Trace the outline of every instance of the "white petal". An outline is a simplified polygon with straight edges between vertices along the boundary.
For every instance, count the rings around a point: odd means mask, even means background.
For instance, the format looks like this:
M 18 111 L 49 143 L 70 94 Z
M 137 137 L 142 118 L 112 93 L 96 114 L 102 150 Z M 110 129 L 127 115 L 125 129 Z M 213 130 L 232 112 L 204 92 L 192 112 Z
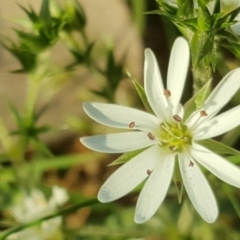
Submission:
M 136 187 L 148 176 L 147 171 L 153 169 L 159 159 L 160 155 L 160 148 L 156 145 L 141 153 L 123 165 L 110 176 L 103 185 L 99 191 L 98 196 L 98 200 L 101 202 L 110 202 L 122 197 L 128 193 Z
M 190 57 L 190 52 L 188 43 L 184 38 L 180 37 L 175 41 L 171 51 L 170 62 L 168 67 L 167 82 L 167 89 L 170 90 L 171 94 L 171 102 L 174 107 L 175 108 L 180 101 L 182 94 L 188 70 L 189 63 Z
M 207 121 L 205 121 L 199 126 L 197 128 L 193 134 L 194 135 L 194 139 L 199 140 L 203 139 L 212 138 L 222 134 L 240 125 L 240 118 L 238 117 L 240 114 L 240 106 L 236 106 L 238 107 L 233 108 L 228 111 L 221 114 Z
M 212 152 L 206 148 L 195 143 L 193 145 L 193 149 L 191 152 L 192 157 L 194 157 L 198 162 L 223 181 L 229 184 L 238 188 L 240 188 L 240 168 L 239 168 L 230 162 L 218 155 Z
M 83 108 L 87 115 L 96 121 L 102 124 L 112 127 L 129 129 L 129 124 L 134 122 L 134 126 L 131 128 L 133 129 L 137 129 L 144 130 L 156 128 L 159 126 L 159 121 L 157 117 L 146 112 L 127 107 L 113 104 L 98 103 L 92 102 L 87 102 L 83 103 Z
M 238 68 L 228 73 L 221 81 L 212 92 L 206 101 L 203 107 L 203 109 L 207 112 L 208 116 L 207 117 L 209 118 L 215 115 L 223 106 L 229 102 L 229 101 L 238 90 L 240 86 L 240 68 Z
M 109 153 L 120 153 L 127 152 L 142 148 L 156 144 L 159 141 L 155 140 L 151 140 L 146 132 L 125 132 L 123 133 L 118 133 L 102 135 L 91 136 L 89 137 L 84 137 L 80 138 L 80 140 L 86 147 L 95 151 Z
M 184 108 L 183 107 L 180 103 L 176 105 L 175 111 L 173 115 L 175 115 L 175 114 L 179 116 L 181 117 L 179 118 L 183 118 L 184 116 Z
M 191 113 L 191 114 L 185 122 L 185 126 L 186 124 L 188 128 L 190 128 L 195 129 L 197 126 L 196 122 L 197 123 L 201 121 L 199 121 L 201 116 L 200 117 L 200 113 L 199 111 L 195 111 Z
M 168 104 L 165 96 L 164 95 L 164 91 L 161 74 L 160 73 L 157 62 L 153 53 L 150 49 L 146 49 L 145 52 L 144 74 L 144 84 L 147 97 L 148 101 L 152 108 L 155 113 L 161 120 L 164 119 L 165 113 L 168 106 Z
M 159 156 L 159 162 L 156 166 L 146 182 L 142 190 L 138 199 L 135 213 L 135 217 L 134 219 L 136 223 L 142 223 L 148 220 L 152 217 L 159 207 L 163 201 L 165 197 L 171 181 L 174 167 L 174 155 L 170 156 Z
M 199 168 L 196 162 L 187 154 L 180 154 L 179 157 L 179 164 L 182 177 L 185 188 L 188 195 L 193 205 L 197 211 L 200 215 L 206 222 L 211 223 L 215 221 L 218 215 L 218 209 L 215 197 L 205 177 Z

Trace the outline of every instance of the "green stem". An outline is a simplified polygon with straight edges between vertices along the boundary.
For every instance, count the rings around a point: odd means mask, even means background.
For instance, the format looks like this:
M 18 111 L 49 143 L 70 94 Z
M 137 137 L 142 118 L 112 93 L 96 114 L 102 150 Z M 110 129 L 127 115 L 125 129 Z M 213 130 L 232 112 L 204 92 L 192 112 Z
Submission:
M 31 123 L 34 112 L 35 105 L 36 103 L 39 90 L 39 79 L 38 79 L 35 77 L 36 73 L 35 75 L 34 73 L 29 75 L 28 84 L 27 96 L 26 101 L 26 123 L 29 124 Z
M 7 239 L 6 238 L 6 237 L 15 232 L 21 231 L 21 230 L 29 228 L 39 224 L 44 221 L 57 217 L 61 215 L 65 215 L 74 212 L 79 209 L 82 208 L 98 203 L 99 203 L 97 199 L 93 199 L 89 200 L 86 200 L 88 201 L 78 203 L 65 208 L 54 213 L 50 214 L 46 216 L 36 220 L 29 223 L 23 224 L 20 225 L 9 229 L 4 232 L 0 237 L 1 240 Z
M 196 68 L 192 70 L 193 74 L 193 81 L 194 79 L 193 85 L 194 91 L 194 95 L 198 93 L 198 92 L 212 77 L 212 68 L 209 66 L 204 66 L 204 63 L 200 63 Z

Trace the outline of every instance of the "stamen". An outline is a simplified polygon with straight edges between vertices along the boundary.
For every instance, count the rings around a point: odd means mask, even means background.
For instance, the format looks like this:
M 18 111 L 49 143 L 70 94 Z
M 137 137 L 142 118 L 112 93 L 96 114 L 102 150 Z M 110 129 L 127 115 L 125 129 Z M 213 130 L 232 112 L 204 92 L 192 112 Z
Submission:
M 180 122 L 182 121 L 182 118 L 180 116 L 176 115 L 174 115 L 173 118 L 175 121 Z
M 205 113 L 207 112 L 203 110 L 201 111 L 200 112 L 200 116 L 203 117 L 207 116 L 209 114 Z
M 166 126 L 161 125 L 161 126 L 169 135 L 173 137 L 173 139 L 170 139 L 168 140 L 179 139 L 180 141 L 181 137 L 176 136 L 170 131 L 166 128 L 164 127 Z
M 129 124 L 129 128 L 134 128 L 136 126 L 135 123 L 136 122 L 130 122 Z
M 185 136 L 183 136 L 179 139 L 184 140 L 185 140 L 185 141 L 189 139 Z
M 153 171 L 148 169 L 147 172 L 148 175 L 150 176 L 152 172 Z
M 155 140 L 155 137 L 152 135 L 153 134 L 149 132 L 147 135 L 150 140 Z
M 170 91 L 166 89 L 165 91 L 164 89 L 164 95 L 167 97 L 171 97 L 171 92 Z
M 190 159 L 189 166 L 189 167 L 193 167 L 194 165 L 194 164 Z
M 169 149 L 172 151 L 173 151 L 177 148 L 173 145 L 168 147 L 170 148 Z

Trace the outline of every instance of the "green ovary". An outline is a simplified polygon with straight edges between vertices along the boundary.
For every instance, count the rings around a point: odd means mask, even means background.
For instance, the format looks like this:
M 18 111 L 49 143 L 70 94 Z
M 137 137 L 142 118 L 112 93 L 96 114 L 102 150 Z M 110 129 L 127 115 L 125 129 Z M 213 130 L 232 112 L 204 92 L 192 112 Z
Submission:
M 190 133 L 186 126 L 180 123 L 179 123 L 174 126 L 168 126 L 165 124 L 161 124 L 160 127 L 159 131 L 157 132 L 156 137 L 158 137 L 160 146 L 166 148 L 166 150 L 181 152 L 183 148 L 184 148 L 190 145 L 191 143 L 192 138 Z

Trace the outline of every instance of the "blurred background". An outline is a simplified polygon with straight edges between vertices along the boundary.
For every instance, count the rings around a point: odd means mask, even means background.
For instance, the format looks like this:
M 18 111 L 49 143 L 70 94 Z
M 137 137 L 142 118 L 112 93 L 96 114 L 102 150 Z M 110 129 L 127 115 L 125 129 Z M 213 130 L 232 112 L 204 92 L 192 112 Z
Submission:
M 0 192 L 0 233 L 35 220 L 40 219 L 38 233 L 35 228 L 27 228 L 25 224 L 22 230 L 11 235 L 8 239 L 53 239 L 134 240 L 208 240 L 223 239 L 236 240 L 240 239 L 239 225 L 240 207 L 240 191 L 223 183 L 212 175 L 205 171 L 218 200 L 220 216 L 214 224 L 205 223 L 194 210 L 185 192 L 180 205 L 173 183 L 164 202 L 152 219 L 141 225 L 134 224 L 133 218 L 136 200 L 141 188 L 113 203 L 103 204 L 95 202 L 87 204 L 84 208 L 78 204 L 95 198 L 101 185 L 118 166 L 107 166 L 121 155 L 114 154 L 110 155 L 92 152 L 84 147 L 79 141 L 79 137 L 116 131 L 101 125 L 88 118 L 82 109 L 82 102 L 87 101 L 107 102 L 144 109 L 132 82 L 126 74 L 126 69 L 138 83 L 143 83 L 143 54 L 145 48 L 151 48 L 156 54 L 163 78 L 165 80 L 171 47 L 176 37 L 182 35 L 168 18 L 146 12 L 158 9 L 158 4 L 153 0 L 114 0 L 102 1 L 80 0 L 37 0 L 5 1 L 1 0 L 0 5 L 0 28 L 1 32 L 0 59 Z M 218 64 L 214 76 L 213 87 L 231 69 L 239 66 L 239 60 L 223 48 L 218 55 L 224 59 L 225 65 Z M 239 150 L 239 127 L 217 139 Z M 192 79 L 190 70 L 182 103 L 186 102 L 192 95 Z M 227 12 L 237 7 L 238 1 L 221 1 L 223 11 Z M 41 218 L 60 209 L 54 222 Z M 239 104 L 240 98 L 238 93 L 226 108 Z M 238 156 L 232 156 L 228 158 L 237 165 L 240 161 Z M 71 207 L 65 212 L 61 212 L 62 207 Z M 56 186 L 60 187 L 60 191 L 56 190 Z M 55 226 L 53 230 L 48 225 Z

